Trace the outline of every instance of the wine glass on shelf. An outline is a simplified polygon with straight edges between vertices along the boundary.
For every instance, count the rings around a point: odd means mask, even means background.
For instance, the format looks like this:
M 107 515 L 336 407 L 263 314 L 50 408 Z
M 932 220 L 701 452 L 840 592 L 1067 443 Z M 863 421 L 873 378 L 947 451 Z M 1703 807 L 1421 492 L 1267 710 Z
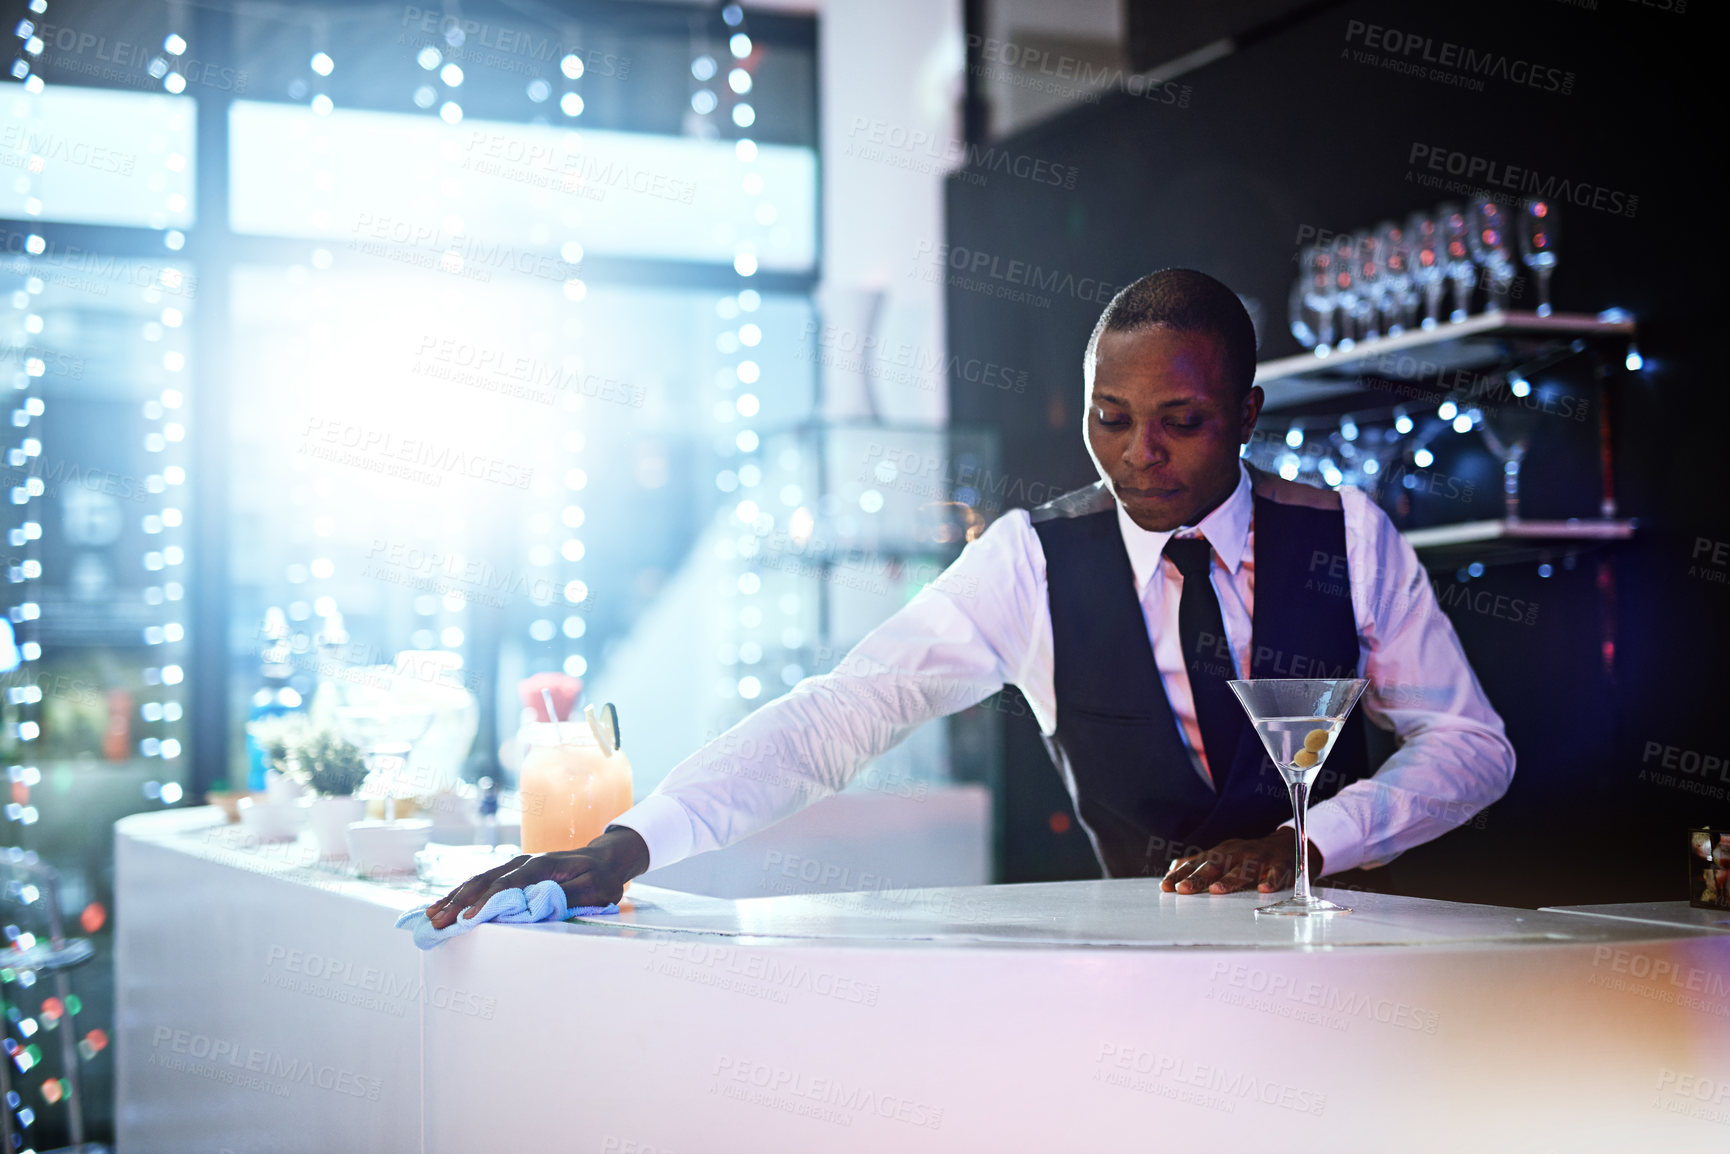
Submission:
M 1355 321 L 1357 316 L 1359 295 L 1356 273 L 1355 244 L 1352 236 L 1340 236 L 1333 242 L 1331 258 L 1332 281 L 1340 330 L 1339 347 L 1346 350 L 1354 345 L 1357 332 Z
M 1504 519 L 1511 522 L 1520 520 L 1519 506 L 1521 470 L 1531 442 L 1543 417 L 1543 406 L 1535 404 L 1529 407 L 1518 403 L 1486 404 L 1478 410 L 1477 429 L 1486 447 L 1502 463 L 1504 511 Z M 1532 387 L 1518 369 L 1507 372 L 1507 392 L 1516 398 L 1530 395 Z
M 1356 308 L 1358 320 L 1357 327 L 1360 338 L 1366 340 L 1376 340 L 1381 334 L 1380 318 L 1382 311 L 1382 303 L 1387 291 L 1383 276 L 1382 258 L 1379 234 L 1367 231 L 1359 231 L 1352 236 L 1355 277 L 1358 295 Z
M 1341 446 L 1341 455 L 1351 463 L 1345 477 L 1346 483 L 1362 489 L 1373 500 L 1377 498 L 1388 476 L 1388 467 L 1399 452 L 1400 435 L 1392 426 L 1370 425 L 1360 428 L 1353 421 L 1349 427 L 1357 434 Z
M 1410 264 L 1411 257 L 1409 236 L 1403 227 L 1391 221 L 1385 221 L 1376 227 L 1382 252 L 1383 313 L 1383 330 L 1390 336 L 1401 335 L 1413 322 L 1417 299 Z
M 1257 915 L 1310 916 L 1350 913 L 1349 909 L 1311 894 L 1306 831 L 1308 792 L 1334 745 L 1346 719 L 1369 682 L 1364 679 L 1275 679 L 1230 680 L 1229 683 L 1288 787 L 1293 807 L 1296 850 L 1294 890 L 1290 898 L 1254 910 Z
M 1304 290 L 1304 302 L 1317 316 L 1318 322 L 1315 328 L 1316 346 L 1318 352 L 1333 345 L 1335 338 L 1333 318 L 1338 302 L 1333 280 L 1332 251 L 1327 245 L 1315 244 L 1305 248 L 1302 259 L 1302 283 Z
M 1471 221 L 1466 212 L 1456 205 L 1445 205 L 1438 209 L 1438 220 L 1443 259 L 1447 276 L 1453 286 L 1453 308 L 1448 319 L 1457 324 L 1467 319 L 1471 291 L 1477 275 L 1471 248 Z
M 1446 274 L 1444 250 L 1437 218 L 1421 213 L 1413 213 L 1408 220 L 1407 228 L 1408 248 L 1408 261 L 1414 285 L 1423 294 L 1424 310 L 1420 326 L 1426 330 L 1434 328 L 1439 322 L 1441 302 Z
M 1550 316 L 1552 311 L 1549 294 L 1549 281 L 1556 263 L 1557 218 L 1554 204 L 1550 200 L 1533 198 L 1524 202 L 1520 216 L 1519 242 L 1522 262 L 1536 275 L 1538 291 L 1537 316 Z
M 1488 309 L 1499 312 L 1505 311 L 1510 288 L 1515 274 L 1508 225 L 1508 211 L 1491 196 L 1479 196 L 1472 201 L 1471 216 L 1470 245 L 1473 261 L 1484 269 L 1489 281 Z

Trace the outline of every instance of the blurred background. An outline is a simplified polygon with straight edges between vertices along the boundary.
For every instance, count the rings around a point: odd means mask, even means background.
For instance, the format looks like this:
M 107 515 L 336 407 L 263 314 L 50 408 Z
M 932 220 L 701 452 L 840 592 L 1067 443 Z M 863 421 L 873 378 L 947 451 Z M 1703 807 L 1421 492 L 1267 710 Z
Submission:
M 4 970 L 14 1110 L 61 1099 L 65 1064 L 86 1069 L 84 1110 L 94 1134 L 110 1126 L 112 822 L 264 788 L 264 761 L 247 725 L 380 693 L 438 699 L 455 719 L 418 753 L 422 769 L 471 793 L 483 777 L 512 784 L 520 682 L 536 673 L 582 680 L 582 701 L 616 703 L 640 798 L 678 761 L 749 711 L 837 661 L 1008 507 L 1030 506 L 1094 479 L 1080 436 L 1080 350 L 1112 291 L 1158 267 L 1198 266 L 1231 285 L 1251 308 L 1271 401 L 1249 459 L 1293 477 L 1375 493 L 1427 567 L 1521 758 L 1514 790 L 1456 834 L 1412 852 L 1365 884 L 1434 897 L 1535 905 L 1680 896 L 1680 830 L 1730 820 L 1726 746 L 1702 710 L 1723 634 L 1730 523 L 1712 463 L 1720 454 L 1723 403 L 1711 373 L 1722 289 L 1703 248 L 1714 180 L 1684 110 L 1710 108 L 1696 12 L 1626 0 L 1469 4 L 1160 0 L 832 0 L 740 5 L 608 1 L 445 5 L 33 0 L 6 4 L 0 88 L 0 378 L 13 388 L 7 502 L 6 892 L 13 948 L 29 948 L 43 898 L 31 870 L 51 866 L 57 910 L 94 956 L 77 972 L 75 1007 Z M 737 868 L 691 862 L 689 887 L 742 896 L 765 891 L 764 848 L 803 836 L 899 885 L 1032 881 L 1098 874 L 1024 704 L 1014 692 L 923 729 L 861 777 L 851 805 L 762 844 Z M 1420 268 L 1398 272 L 1424 222 L 1508 211 L 1505 234 L 1460 255 L 1435 313 Z M 1519 215 L 1552 207 L 1548 241 L 1534 243 Z M 1337 259 L 1325 291 L 1303 291 L 1317 260 Z M 77 1017 L 71 1051 L 40 1032 Z

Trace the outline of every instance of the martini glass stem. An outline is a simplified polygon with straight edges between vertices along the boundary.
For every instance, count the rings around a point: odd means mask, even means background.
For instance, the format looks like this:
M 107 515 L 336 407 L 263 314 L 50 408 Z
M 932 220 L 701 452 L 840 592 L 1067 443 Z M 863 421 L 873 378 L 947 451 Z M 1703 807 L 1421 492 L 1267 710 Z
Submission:
M 1294 832 L 1296 840 L 1295 882 L 1292 897 L 1292 901 L 1306 903 L 1311 901 L 1307 847 L 1306 825 L 1309 784 L 1301 778 L 1288 783 L 1294 815 Z

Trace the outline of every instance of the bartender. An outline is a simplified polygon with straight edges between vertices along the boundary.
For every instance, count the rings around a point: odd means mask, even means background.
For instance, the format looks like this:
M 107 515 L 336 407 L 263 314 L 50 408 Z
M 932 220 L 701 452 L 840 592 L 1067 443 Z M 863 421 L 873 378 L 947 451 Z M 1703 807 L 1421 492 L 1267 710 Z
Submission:
M 1226 682 L 1235 677 L 1365 677 L 1370 684 L 1329 756 L 1307 824 L 1313 874 L 1376 866 L 1463 823 L 1506 792 L 1515 756 L 1412 549 L 1367 495 L 1285 481 L 1241 461 L 1265 400 L 1254 380 L 1257 337 L 1240 299 L 1222 283 L 1194 269 L 1164 269 L 1129 284 L 1104 309 L 1084 352 L 1085 442 L 1101 481 L 1030 510 L 1009 510 L 967 547 L 946 573 L 861 641 L 833 672 L 807 678 L 678 765 L 656 789 L 583 849 L 519 857 L 462 885 L 427 911 L 438 928 L 481 908 L 493 892 L 556 879 L 573 905 L 607 904 L 638 874 L 739 840 L 846 786 L 860 768 L 926 721 L 968 708 L 1012 683 L 1025 696 L 1107 877 L 1163 876 L 1162 889 L 1184 895 L 1288 886 L 1296 854 L 1287 791 Z M 1371 774 L 1363 719 L 1393 733 L 1398 749 Z

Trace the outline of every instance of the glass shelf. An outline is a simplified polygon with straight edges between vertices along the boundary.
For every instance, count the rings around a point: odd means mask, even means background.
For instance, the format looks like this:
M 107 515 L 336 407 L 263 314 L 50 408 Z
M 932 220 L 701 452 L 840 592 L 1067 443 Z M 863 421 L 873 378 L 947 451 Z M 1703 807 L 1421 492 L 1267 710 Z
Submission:
M 1636 326 L 1632 319 L 1603 319 L 1602 315 L 1558 313 L 1542 317 L 1533 312 L 1510 311 L 1477 315 L 1460 322 L 1445 322 L 1431 329 L 1359 342 L 1350 349 L 1336 349 L 1324 357 L 1309 353 L 1258 363 L 1255 380 L 1267 394 L 1263 412 L 1277 412 L 1321 400 L 1365 393 L 1364 378 L 1433 385 L 1438 396 L 1458 386 L 1438 378 L 1464 373 L 1469 382 L 1478 374 L 1549 359 L 1578 346 L 1579 342 L 1612 338 L 1625 342 L 1634 339 Z
M 1401 534 L 1411 544 L 1428 570 L 1447 570 L 1475 561 L 1487 566 L 1573 555 L 1605 543 L 1631 538 L 1638 523 L 1630 519 L 1571 519 L 1563 520 L 1485 520 L 1407 530 Z

